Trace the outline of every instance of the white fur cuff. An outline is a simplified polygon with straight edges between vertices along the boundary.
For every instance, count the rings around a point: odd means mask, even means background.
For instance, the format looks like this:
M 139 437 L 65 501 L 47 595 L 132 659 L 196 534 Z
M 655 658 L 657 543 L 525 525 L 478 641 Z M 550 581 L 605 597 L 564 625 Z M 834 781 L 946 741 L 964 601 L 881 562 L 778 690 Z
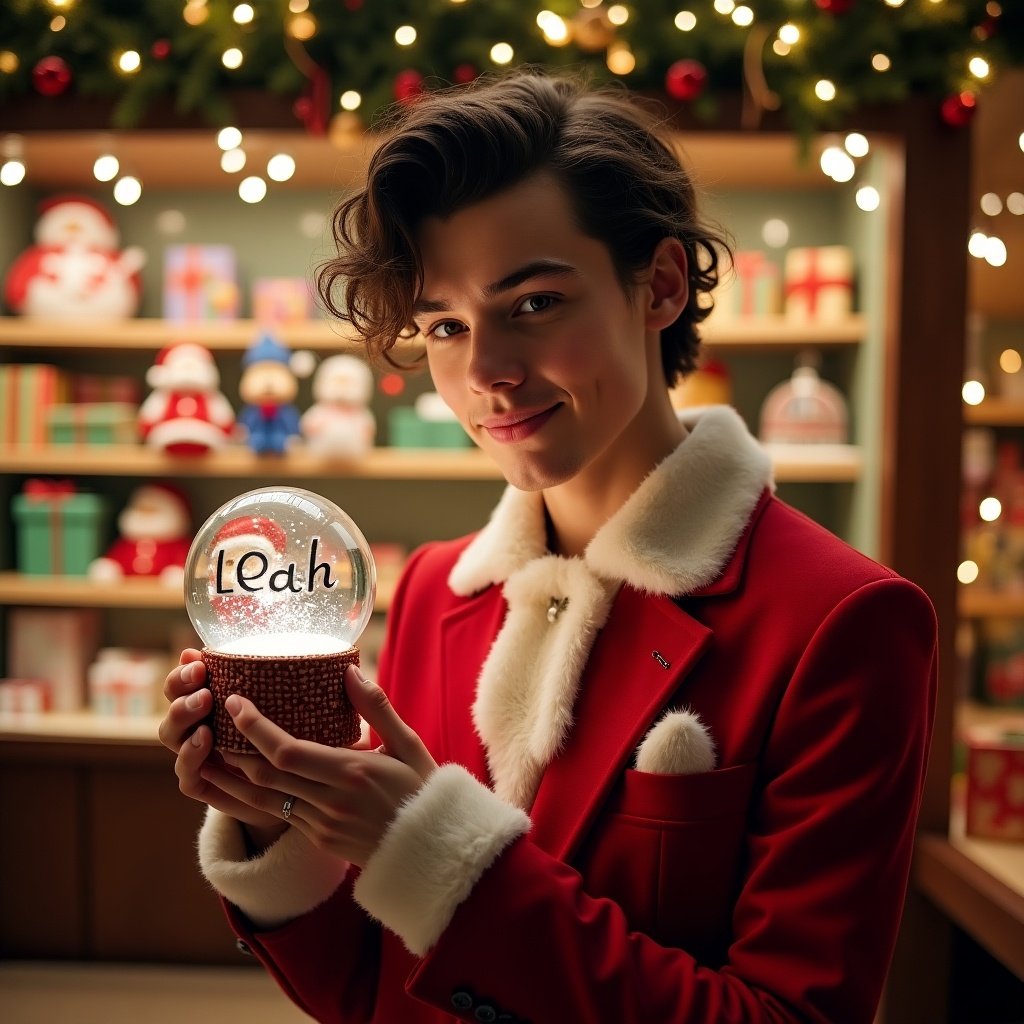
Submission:
M 437 768 L 415 796 L 402 806 L 354 885 L 354 897 L 364 910 L 398 935 L 413 954 L 421 957 L 432 947 L 447 926 L 458 905 L 465 900 L 486 869 L 509 844 L 529 830 L 531 822 L 524 812 L 504 802 L 460 765 L 450 764 Z
M 328 898 L 343 880 L 349 867 L 348 863 L 315 847 L 295 828 L 288 829 L 276 842 L 257 857 L 246 859 L 246 846 L 241 824 L 236 820 L 210 807 L 198 836 L 199 863 L 204 876 L 217 892 L 239 908 L 257 928 L 273 928 L 310 911 Z

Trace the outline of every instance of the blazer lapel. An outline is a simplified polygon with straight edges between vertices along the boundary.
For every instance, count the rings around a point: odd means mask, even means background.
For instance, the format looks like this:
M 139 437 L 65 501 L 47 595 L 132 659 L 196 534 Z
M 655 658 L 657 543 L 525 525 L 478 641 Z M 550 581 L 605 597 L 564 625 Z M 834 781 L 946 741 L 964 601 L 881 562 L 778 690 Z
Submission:
M 563 750 L 546 769 L 530 812 L 533 823 L 531 837 L 537 845 L 559 859 L 567 860 L 654 719 L 665 706 L 710 639 L 711 631 L 680 610 L 669 598 L 645 596 L 627 585 L 618 594 L 609 619 L 596 641 L 581 685 L 575 713 L 575 723 Z
M 491 587 L 444 617 L 441 624 L 442 636 L 441 692 L 443 705 L 439 710 L 444 748 L 437 758 L 463 765 L 485 784 L 492 785 L 485 750 L 471 718 L 480 668 L 505 616 L 506 606 L 500 587 Z

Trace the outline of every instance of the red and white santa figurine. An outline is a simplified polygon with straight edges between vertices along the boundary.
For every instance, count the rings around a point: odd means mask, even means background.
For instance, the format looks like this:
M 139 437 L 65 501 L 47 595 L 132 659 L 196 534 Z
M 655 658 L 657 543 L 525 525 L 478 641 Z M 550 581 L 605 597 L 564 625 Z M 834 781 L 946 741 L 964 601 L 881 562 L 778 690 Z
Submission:
M 260 627 L 266 624 L 276 597 L 265 585 L 254 586 L 257 576 L 265 581 L 282 564 L 287 546 L 287 534 L 281 526 L 264 516 L 239 516 L 226 523 L 215 535 L 208 580 L 211 605 L 222 622 L 247 627 Z
M 35 244 L 21 254 L 10 268 L 5 282 L 5 300 L 11 312 L 31 318 L 85 321 L 114 321 L 134 316 L 138 310 L 141 286 L 138 272 L 145 262 L 145 253 L 138 246 L 121 249 L 118 230 L 109 212 L 89 197 L 63 196 L 43 202 L 34 232 Z
M 222 448 L 231 437 L 235 421 L 235 414 L 227 399 L 219 389 L 219 372 L 211 354 L 204 346 L 188 342 L 167 347 L 158 354 L 155 364 L 147 371 L 146 380 L 153 390 L 139 409 L 138 420 L 143 439 L 149 445 L 177 455 L 196 455 Z
M 89 578 L 102 582 L 116 581 L 128 576 L 157 577 L 168 585 L 181 586 L 184 578 L 184 568 L 191 542 L 189 504 L 183 493 L 170 485 L 161 483 L 148 483 L 136 489 L 131 495 L 126 506 L 119 515 L 117 522 L 120 535 L 103 557 L 94 560 L 89 567 Z

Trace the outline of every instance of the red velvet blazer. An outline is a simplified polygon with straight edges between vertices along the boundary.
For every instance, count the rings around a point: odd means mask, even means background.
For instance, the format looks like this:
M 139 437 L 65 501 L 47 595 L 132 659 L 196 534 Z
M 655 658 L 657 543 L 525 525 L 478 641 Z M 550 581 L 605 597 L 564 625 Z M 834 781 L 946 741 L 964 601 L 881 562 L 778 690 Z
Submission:
M 256 933 L 236 908 L 227 907 L 233 926 L 295 1002 L 320 1021 L 408 1024 L 497 1020 L 594 1024 L 730 1024 L 734 1022 L 871 1022 L 895 941 L 908 876 L 934 703 L 936 626 L 930 602 L 916 587 L 849 548 L 809 519 L 765 492 L 722 575 L 682 600 L 648 596 L 624 586 L 586 664 L 569 739 L 543 776 L 531 809 L 532 831 L 511 844 L 486 871 L 426 957 L 416 958 L 352 902 L 351 877 L 319 908 L 276 929 Z M 454 760 L 488 783 L 487 759 L 470 717 L 478 672 L 506 613 L 501 587 L 458 598 L 445 583 L 465 541 L 429 545 L 412 558 L 393 603 L 379 681 L 440 763 Z M 698 775 L 652 775 L 631 769 L 633 751 L 661 711 L 680 705 L 698 712 L 717 744 L 717 770 Z

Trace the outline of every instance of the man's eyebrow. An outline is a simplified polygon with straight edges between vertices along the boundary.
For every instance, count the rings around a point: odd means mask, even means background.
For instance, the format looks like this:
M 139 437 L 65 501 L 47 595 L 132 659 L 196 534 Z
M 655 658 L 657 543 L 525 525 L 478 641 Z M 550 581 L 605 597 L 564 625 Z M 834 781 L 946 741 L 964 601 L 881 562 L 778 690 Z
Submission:
M 540 259 L 531 262 L 513 271 L 498 281 L 485 286 L 483 290 L 484 297 L 489 299 L 520 286 L 533 277 L 559 275 L 577 275 L 580 271 L 574 266 L 559 260 L 549 259 Z M 445 302 L 420 298 L 414 304 L 413 313 L 431 313 L 448 311 L 451 307 Z

